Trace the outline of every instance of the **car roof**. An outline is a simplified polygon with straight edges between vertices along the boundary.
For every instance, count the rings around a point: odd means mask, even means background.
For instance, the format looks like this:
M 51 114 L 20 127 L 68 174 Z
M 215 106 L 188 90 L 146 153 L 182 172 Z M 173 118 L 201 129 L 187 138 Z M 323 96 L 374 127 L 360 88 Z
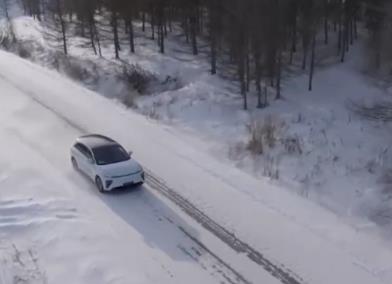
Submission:
M 103 146 L 114 145 L 119 145 L 116 141 L 103 135 L 97 134 L 87 134 L 89 135 L 80 136 L 77 140 L 78 143 L 82 143 L 83 144 L 91 149 L 98 148 Z

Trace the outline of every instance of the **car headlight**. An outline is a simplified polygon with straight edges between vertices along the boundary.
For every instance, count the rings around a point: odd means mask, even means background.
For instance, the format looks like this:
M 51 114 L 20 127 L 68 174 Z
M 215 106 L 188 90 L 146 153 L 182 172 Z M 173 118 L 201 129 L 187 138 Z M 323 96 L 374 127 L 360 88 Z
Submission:
M 113 182 L 112 180 L 106 180 L 105 182 L 106 188 L 109 188 Z

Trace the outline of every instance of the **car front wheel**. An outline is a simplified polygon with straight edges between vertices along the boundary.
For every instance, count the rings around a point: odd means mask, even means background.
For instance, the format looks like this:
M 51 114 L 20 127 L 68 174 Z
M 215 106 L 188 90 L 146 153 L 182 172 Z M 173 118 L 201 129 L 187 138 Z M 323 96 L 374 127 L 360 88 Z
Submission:
M 102 181 L 100 177 L 96 177 L 95 182 L 96 185 L 99 191 L 102 193 L 105 191 Z

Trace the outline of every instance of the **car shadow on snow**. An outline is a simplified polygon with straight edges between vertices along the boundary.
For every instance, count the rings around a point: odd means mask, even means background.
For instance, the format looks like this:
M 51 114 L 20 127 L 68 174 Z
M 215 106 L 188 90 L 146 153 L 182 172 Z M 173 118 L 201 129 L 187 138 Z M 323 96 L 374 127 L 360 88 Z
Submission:
M 202 248 L 184 233 L 183 230 L 194 238 L 198 239 L 199 235 L 198 231 L 190 225 L 176 212 L 155 192 L 146 185 L 124 188 L 105 193 L 99 193 L 95 186 L 86 176 L 79 174 L 83 182 L 78 185 L 86 185 L 87 188 L 95 193 L 109 208 L 126 222 L 130 226 L 137 231 L 143 236 L 145 243 L 154 249 L 159 249 L 175 261 L 194 261 L 198 262 L 205 252 Z

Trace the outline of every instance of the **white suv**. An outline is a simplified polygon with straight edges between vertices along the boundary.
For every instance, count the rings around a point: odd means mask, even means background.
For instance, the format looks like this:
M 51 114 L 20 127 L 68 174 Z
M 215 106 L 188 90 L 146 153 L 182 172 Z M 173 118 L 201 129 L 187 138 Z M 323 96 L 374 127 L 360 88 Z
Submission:
M 100 192 L 109 191 L 118 188 L 133 185 L 140 185 L 144 183 L 144 170 L 135 160 L 131 158 L 131 152 L 129 153 L 119 144 L 113 140 L 102 135 L 94 134 L 90 134 L 78 138 L 71 149 L 71 161 L 74 168 L 81 171 L 94 181 Z

